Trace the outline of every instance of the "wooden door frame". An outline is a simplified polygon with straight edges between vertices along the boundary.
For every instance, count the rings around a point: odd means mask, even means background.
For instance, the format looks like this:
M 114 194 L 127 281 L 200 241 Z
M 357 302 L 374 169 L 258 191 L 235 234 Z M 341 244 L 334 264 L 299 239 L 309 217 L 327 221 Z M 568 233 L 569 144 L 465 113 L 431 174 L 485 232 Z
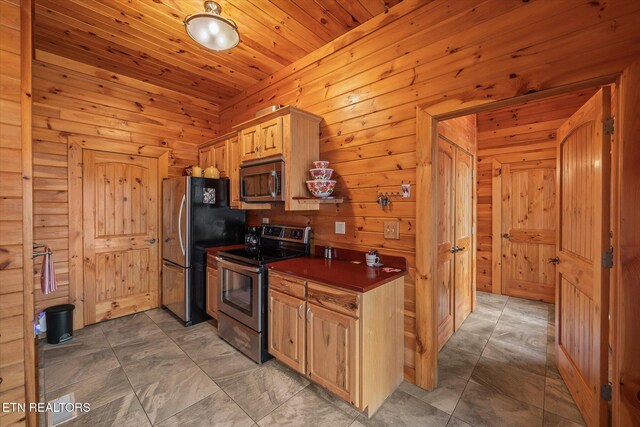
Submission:
M 454 99 L 423 104 L 416 107 L 416 285 L 416 369 L 415 381 L 417 385 L 430 391 L 437 387 L 438 350 L 436 279 L 437 252 L 432 249 L 436 247 L 436 192 L 437 156 L 438 122 L 453 118 L 500 108 L 533 100 L 540 99 L 591 87 L 605 85 L 619 82 L 620 73 L 588 80 L 524 95 L 510 94 L 501 98 L 464 100 Z M 477 228 L 476 208 L 477 196 L 474 200 L 473 215 L 473 290 L 472 309 L 475 308 L 476 273 L 475 268 Z M 477 177 L 474 173 L 474 194 L 477 193 L 476 186 Z
M 83 198 L 83 151 L 88 150 L 105 152 L 114 154 L 133 155 L 158 159 L 158 220 L 158 241 L 162 243 L 162 180 L 168 177 L 168 170 L 170 149 L 166 148 L 146 145 L 138 145 L 125 142 L 109 141 L 107 149 L 104 141 L 88 139 L 78 135 L 69 135 L 67 139 L 68 155 L 68 203 L 69 229 L 69 303 L 75 304 L 74 330 L 85 327 L 84 298 L 84 261 Z M 158 265 L 161 266 L 161 250 L 158 250 Z M 158 274 L 159 279 L 161 270 L 159 267 Z

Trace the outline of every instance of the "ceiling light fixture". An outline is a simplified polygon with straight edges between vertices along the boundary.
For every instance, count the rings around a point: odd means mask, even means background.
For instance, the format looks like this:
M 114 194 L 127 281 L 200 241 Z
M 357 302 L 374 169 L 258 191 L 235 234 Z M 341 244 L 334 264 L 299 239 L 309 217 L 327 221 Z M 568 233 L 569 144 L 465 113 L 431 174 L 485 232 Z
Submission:
M 223 51 L 231 49 L 238 45 L 240 39 L 236 24 L 232 20 L 220 16 L 221 6 L 217 3 L 213 1 L 204 1 L 204 7 L 206 12 L 195 13 L 186 17 L 184 21 L 185 29 L 187 33 L 194 41 L 207 48 L 216 51 Z

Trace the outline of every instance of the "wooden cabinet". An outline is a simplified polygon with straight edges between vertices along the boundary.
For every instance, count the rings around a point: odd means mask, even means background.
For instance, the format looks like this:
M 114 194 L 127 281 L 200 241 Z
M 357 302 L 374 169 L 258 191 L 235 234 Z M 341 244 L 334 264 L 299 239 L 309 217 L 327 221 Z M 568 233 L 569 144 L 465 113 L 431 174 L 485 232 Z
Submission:
M 284 160 L 285 174 L 283 193 L 285 210 L 319 210 L 319 204 L 318 200 L 309 200 L 310 194 L 306 186 L 306 182 L 309 178 L 309 169 L 313 167 L 313 161 L 319 160 L 319 146 L 320 122 L 323 118 L 293 107 L 285 107 L 241 124 L 235 127 L 238 132 L 238 140 L 241 163 L 252 162 L 272 157 L 280 157 Z M 259 204 L 245 204 L 245 208 L 250 205 L 259 206 Z
M 241 147 L 241 161 L 245 162 L 277 155 L 282 155 L 283 151 L 283 134 L 282 130 L 283 122 L 283 117 L 276 117 L 239 131 L 239 136 Z
M 359 370 L 358 353 L 360 342 L 358 334 L 358 319 L 309 303 L 307 310 L 308 333 L 307 338 L 307 373 L 308 377 L 328 390 L 355 406 L 359 405 L 356 382 Z
M 203 170 L 210 166 L 216 167 L 220 172 L 220 177 L 225 178 L 230 177 L 230 159 L 229 152 L 231 140 L 235 138 L 235 134 L 229 134 L 208 143 L 200 148 L 199 149 L 199 165 Z
M 207 268 L 206 281 L 206 312 L 211 316 L 217 320 L 218 318 L 218 296 L 219 290 L 218 273 L 218 269 L 208 266 Z
M 404 330 L 403 319 L 404 297 L 404 278 L 397 279 L 365 293 L 354 292 L 322 283 L 308 281 L 303 278 L 271 270 L 269 274 L 269 352 L 280 361 L 371 416 L 402 381 L 404 362 Z
M 291 368 L 300 373 L 305 374 L 305 353 L 306 335 L 305 322 L 304 318 L 305 314 L 306 303 L 304 299 L 294 297 L 272 289 L 268 291 L 268 321 L 270 325 L 268 335 L 268 352 L 273 355 Z

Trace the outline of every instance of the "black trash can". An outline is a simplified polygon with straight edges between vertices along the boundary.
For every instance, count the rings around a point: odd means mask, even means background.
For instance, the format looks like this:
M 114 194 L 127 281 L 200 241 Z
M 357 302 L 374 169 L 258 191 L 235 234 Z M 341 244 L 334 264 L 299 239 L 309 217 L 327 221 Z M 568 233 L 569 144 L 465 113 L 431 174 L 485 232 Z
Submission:
M 63 304 L 50 307 L 44 310 L 45 311 L 47 332 L 47 342 L 51 344 L 59 344 L 71 340 L 73 336 L 73 311 L 75 307 L 73 304 Z

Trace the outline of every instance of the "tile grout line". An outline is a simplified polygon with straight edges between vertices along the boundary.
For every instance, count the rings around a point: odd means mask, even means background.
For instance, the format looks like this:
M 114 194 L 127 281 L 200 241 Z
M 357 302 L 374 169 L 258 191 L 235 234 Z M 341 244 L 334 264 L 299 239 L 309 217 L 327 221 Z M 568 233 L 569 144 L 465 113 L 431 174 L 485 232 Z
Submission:
M 502 308 L 500 312 L 500 316 L 498 318 L 495 322 L 494 327 L 490 336 L 482 350 L 478 359 L 475 363 L 473 368 L 471 374 L 467 380 L 464 388 L 457 401 L 455 406 L 450 415 L 448 423 L 450 422 L 451 418 L 454 418 L 454 414 L 459 404 L 462 399 L 462 396 L 466 390 L 470 382 L 474 372 L 485 348 L 491 338 L 499 320 L 502 316 L 503 311 L 506 306 L 506 301 L 505 304 Z M 473 427 L 475 426 L 468 422 L 464 420 L 462 420 Z M 508 301 L 509 296 L 506 300 Z
M 101 330 L 111 350 L 116 358 L 118 362 L 119 366 L 122 370 L 136 399 L 139 403 L 140 407 L 142 408 L 146 418 L 149 422 L 149 425 L 153 426 L 153 423 L 151 421 L 147 412 L 135 390 L 128 375 L 114 349 L 111 343 L 108 339 L 107 335 L 102 328 L 102 325 L 100 325 Z M 144 314 L 147 318 L 146 313 Z

